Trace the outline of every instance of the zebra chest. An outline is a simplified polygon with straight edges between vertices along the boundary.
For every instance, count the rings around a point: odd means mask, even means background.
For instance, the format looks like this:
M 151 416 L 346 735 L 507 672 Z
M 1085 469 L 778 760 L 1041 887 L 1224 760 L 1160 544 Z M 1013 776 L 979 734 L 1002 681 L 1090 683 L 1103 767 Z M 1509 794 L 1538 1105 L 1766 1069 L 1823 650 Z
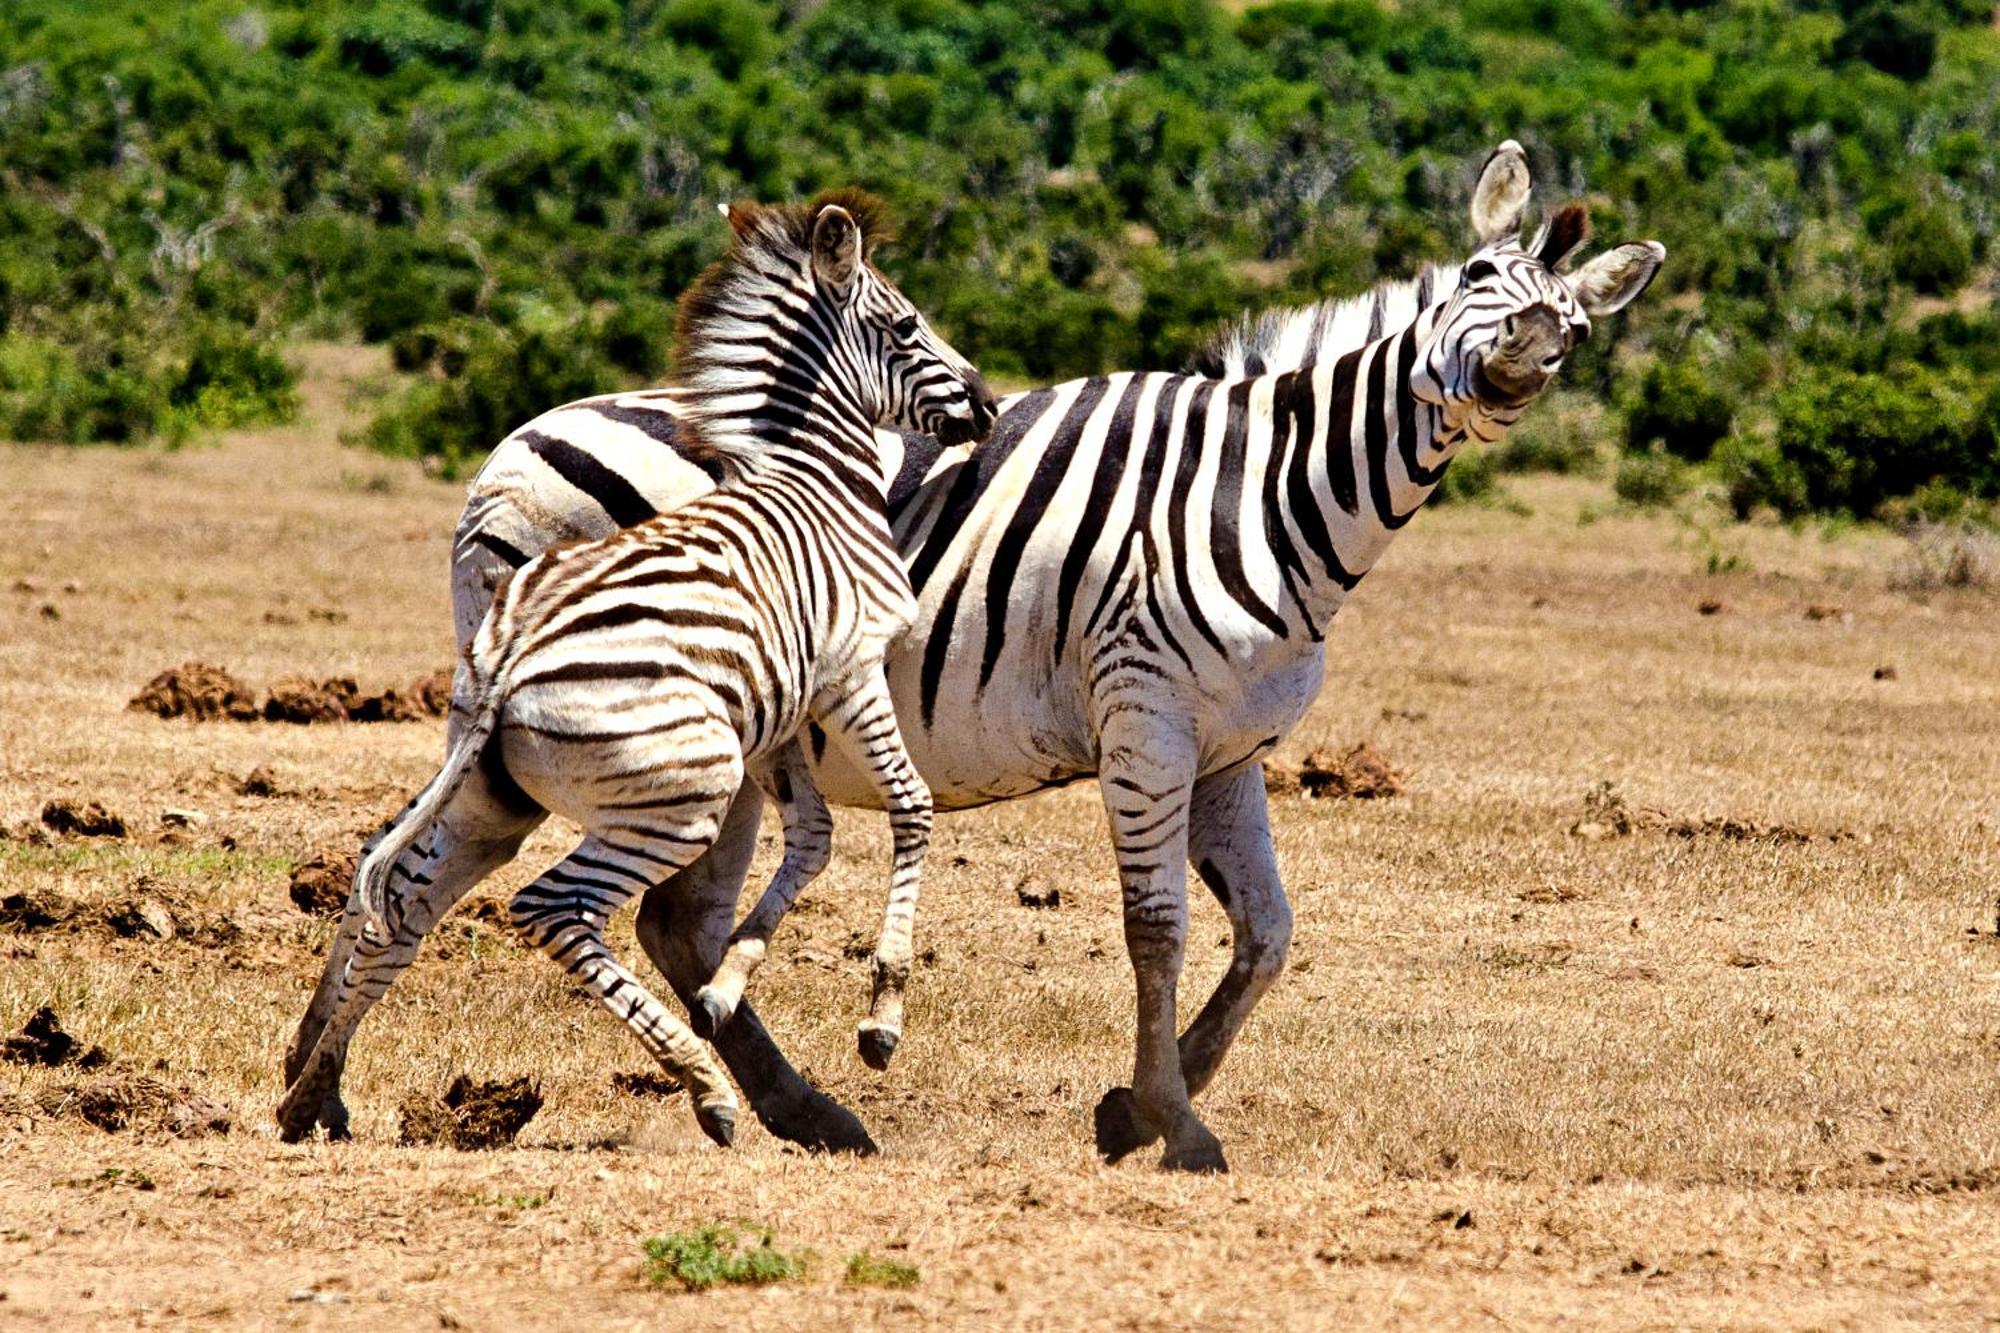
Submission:
M 1280 646 L 1242 661 L 1234 676 L 1220 676 L 1200 682 L 1200 740 L 1204 772 L 1218 771 L 1268 751 L 1295 727 L 1319 694 L 1324 678 L 1325 658 L 1323 642 Z

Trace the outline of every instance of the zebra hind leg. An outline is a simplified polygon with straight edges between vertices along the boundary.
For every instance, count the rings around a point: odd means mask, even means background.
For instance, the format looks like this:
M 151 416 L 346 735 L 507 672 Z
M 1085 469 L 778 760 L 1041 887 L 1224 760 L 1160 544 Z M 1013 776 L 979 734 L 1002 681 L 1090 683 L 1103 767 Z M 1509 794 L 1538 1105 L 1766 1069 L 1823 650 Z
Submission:
M 502 829 L 481 829 L 469 835 L 461 821 L 447 819 L 403 853 L 392 870 L 386 911 L 388 938 L 364 926 L 361 905 L 351 900 L 344 912 L 322 980 L 286 1059 L 287 1091 L 276 1114 L 284 1141 L 297 1143 L 319 1122 L 336 1141 L 350 1137 L 347 1111 L 339 1091 L 349 1042 L 365 1015 L 412 962 L 425 935 L 443 914 L 490 871 L 510 859 L 526 834 L 539 820 L 514 818 Z
M 692 1026 L 698 1035 L 710 1039 L 729 1022 L 741 1002 L 750 978 L 767 954 L 770 938 L 805 887 L 824 870 L 830 856 L 833 819 L 813 780 L 800 748 L 794 743 L 783 747 L 760 783 L 779 804 L 785 831 L 784 859 L 760 899 L 729 938 L 720 963 L 691 1006 Z
M 755 782 L 742 784 L 716 842 L 698 860 L 647 890 L 635 922 L 639 944 L 693 1014 L 698 990 L 713 974 L 731 929 L 743 881 L 756 850 L 763 796 Z M 812 1086 L 792 1065 L 764 1026 L 754 1004 L 746 999 L 711 1041 L 762 1125 L 774 1136 L 812 1151 L 872 1155 L 879 1150 L 863 1123 L 839 1101 Z
M 707 1046 L 611 954 L 604 937 L 605 922 L 629 899 L 649 887 L 655 877 L 681 869 L 701 855 L 717 835 L 729 797 L 712 802 L 713 809 L 678 808 L 672 821 L 643 826 L 627 823 L 610 833 L 590 832 L 570 856 L 517 893 L 509 906 L 514 925 L 632 1030 L 656 1061 L 689 1088 L 700 1128 L 718 1145 L 733 1143 L 737 1114 L 736 1098 Z

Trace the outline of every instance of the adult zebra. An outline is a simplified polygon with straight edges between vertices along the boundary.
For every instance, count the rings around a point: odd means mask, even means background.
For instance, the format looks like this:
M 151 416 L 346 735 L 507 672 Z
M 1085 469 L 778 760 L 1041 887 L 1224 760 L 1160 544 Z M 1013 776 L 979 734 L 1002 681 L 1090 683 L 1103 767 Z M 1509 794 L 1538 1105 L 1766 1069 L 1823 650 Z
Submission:
M 440 913 L 508 858 L 551 811 L 581 823 L 587 836 L 571 854 L 512 898 L 513 923 L 631 1028 L 655 1058 L 689 1087 L 701 1128 L 724 1145 L 733 1139 L 736 1099 L 705 1045 L 614 958 L 604 939 L 605 922 L 630 898 L 706 851 L 748 775 L 786 797 L 800 729 L 815 721 L 874 787 L 894 829 L 894 871 L 864 1052 L 893 1049 L 909 960 L 908 927 L 931 823 L 930 796 L 901 742 L 882 659 L 916 614 L 911 588 L 890 532 L 875 426 L 890 421 L 967 442 L 987 435 L 995 405 L 981 378 L 868 262 L 878 208 L 869 197 L 841 191 L 802 207 L 734 208 L 730 252 L 683 298 L 678 339 L 690 436 L 683 444 L 721 474 L 715 488 L 675 510 L 597 541 L 555 546 L 526 564 L 494 601 L 466 653 L 453 706 L 463 719 L 443 768 L 365 852 L 326 969 L 288 1058 L 279 1126 L 294 1141 L 319 1121 L 344 1131 L 338 1084 L 353 1030 L 406 965 Z M 827 827 L 795 828 L 788 819 L 787 857 L 825 863 Z
M 1517 239 L 1531 184 L 1522 149 L 1509 140 L 1487 160 L 1471 200 L 1478 250 L 1463 267 L 1384 287 L 1371 297 L 1248 322 L 1219 341 L 1200 367 L 1216 377 L 1143 372 L 1073 382 L 1008 398 L 992 438 L 972 459 L 905 436 L 890 504 L 897 539 L 919 594 L 919 620 L 888 668 L 907 740 L 940 808 L 967 808 L 1097 774 L 1106 795 L 1125 893 L 1127 941 L 1137 975 L 1139 1027 L 1133 1089 L 1113 1089 L 1097 1106 L 1096 1144 L 1112 1161 L 1163 1136 L 1166 1166 L 1221 1168 L 1222 1153 L 1190 1106 L 1285 960 L 1291 923 L 1271 844 L 1259 760 L 1297 721 L 1320 687 L 1326 625 L 1467 439 L 1496 440 L 1543 387 L 1594 317 L 1617 311 L 1645 289 L 1665 255 L 1655 242 L 1618 246 L 1569 275 L 1558 271 L 1584 237 L 1581 209 L 1560 209 L 1526 249 Z M 680 455 L 671 390 L 590 399 L 547 413 L 502 442 L 476 480 L 454 546 L 454 601 L 461 639 L 509 568 L 547 543 L 633 521 L 705 489 L 707 479 Z M 721 953 L 754 843 L 762 799 L 747 786 L 710 854 L 647 895 L 638 923 L 645 950 L 691 1006 Z M 767 1128 L 805 1145 L 866 1151 L 874 1146 L 857 1119 L 798 1077 L 745 1004 L 713 1040 Z M 1178 1043 L 1173 1028 L 1190 860 L 1231 919 L 1235 951 L 1215 992 Z M 817 783 L 835 802 L 868 804 L 868 791 L 838 764 L 815 752 Z

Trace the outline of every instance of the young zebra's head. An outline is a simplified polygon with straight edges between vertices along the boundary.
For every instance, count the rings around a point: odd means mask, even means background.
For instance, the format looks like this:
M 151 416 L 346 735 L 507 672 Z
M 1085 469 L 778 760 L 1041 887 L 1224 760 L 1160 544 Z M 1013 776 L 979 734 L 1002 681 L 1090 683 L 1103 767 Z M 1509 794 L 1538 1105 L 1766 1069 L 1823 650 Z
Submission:
M 897 426 L 958 444 L 984 439 L 997 415 L 995 397 L 972 365 L 939 337 L 905 296 L 870 261 L 887 230 L 879 201 L 859 191 L 843 190 L 820 195 L 805 206 L 727 205 L 723 210 L 734 231 L 730 251 L 682 299 L 677 338 L 683 378 L 724 416 L 739 415 L 761 390 L 765 405 L 791 414 L 816 397 L 864 426 Z
M 1588 234 L 1588 215 L 1582 204 L 1565 204 L 1552 214 L 1525 248 L 1518 238 L 1530 191 L 1529 172 L 1521 145 L 1509 139 L 1495 150 L 1485 165 L 1472 199 L 1472 219 L 1481 247 L 1462 268 L 1458 284 L 1420 344 L 1411 381 L 1413 396 L 1440 409 L 1448 427 L 1464 427 L 1481 440 L 1498 438 L 1553 379 L 1566 355 L 1589 336 L 1592 318 L 1620 310 L 1647 288 L 1665 257 L 1665 248 L 1655 241 L 1624 244 L 1599 255 L 1573 272 L 1561 271 Z

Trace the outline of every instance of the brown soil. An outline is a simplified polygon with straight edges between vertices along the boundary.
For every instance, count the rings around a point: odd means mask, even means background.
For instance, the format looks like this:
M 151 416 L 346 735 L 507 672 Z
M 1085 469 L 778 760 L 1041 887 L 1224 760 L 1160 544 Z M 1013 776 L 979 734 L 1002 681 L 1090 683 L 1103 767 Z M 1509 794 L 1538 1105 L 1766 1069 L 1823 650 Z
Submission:
M 189 717 L 203 721 L 224 719 L 240 721 L 253 721 L 259 715 L 253 692 L 226 670 L 194 660 L 158 673 L 127 703 L 129 708 L 167 718 Z
M 72 1085 L 48 1089 L 39 1100 L 40 1111 L 53 1118 L 76 1117 L 107 1132 L 156 1131 L 185 1139 L 227 1135 L 233 1127 L 234 1115 L 230 1108 L 190 1087 L 136 1074 L 113 1072 Z
M 676 1096 L 685 1091 L 681 1083 L 658 1070 L 638 1072 L 615 1072 L 610 1079 L 610 1085 L 614 1092 L 637 1097 L 663 1099 Z
M 32 1014 L 20 1033 L 0 1040 L 0 1060 L 12 1063 L 56 1067 L 73 1064 L 84 1070 L 97 1068 L 108 1062 L 109 1057 L 101 1047 L 84 1045 L 62 1028 L 53 1007 L 43 1006 Z
M 1265 761 L 1266 788 L 1273 793 L 1331 799 L 1374 799 L 1392 797 L 1402 792 L 1404 778 L 1374 746 L 1364 741 L 1343 752 L 1324 747 L 1311 751 L 1302 762 L 1295 764 L 1273 758 Z
M 357 857 L 352 853 L 320 851 L 300 865 L 292 872 L 288 892 L 291 902 L 308 916 L 337 917 L 343 911 L 350 895 L 357 866 Z
M 469 1075 L 459 1074 L 442 1097 L 416 1095 L 404 1101 L 400 1108 L 399 1142 L 405 1146 L 446 1146 L 468 1151 L 508 1147 L 544 1104 L 537 1081 L 525 1076 L 505 1081 L 474 1081 Z
M 96 801 L 82 802 L 66 799 L 47 801 L 40 814 L 41 823 L 57 834 L 87 837 L 122 838 L 128 832 L 124 820 Z

